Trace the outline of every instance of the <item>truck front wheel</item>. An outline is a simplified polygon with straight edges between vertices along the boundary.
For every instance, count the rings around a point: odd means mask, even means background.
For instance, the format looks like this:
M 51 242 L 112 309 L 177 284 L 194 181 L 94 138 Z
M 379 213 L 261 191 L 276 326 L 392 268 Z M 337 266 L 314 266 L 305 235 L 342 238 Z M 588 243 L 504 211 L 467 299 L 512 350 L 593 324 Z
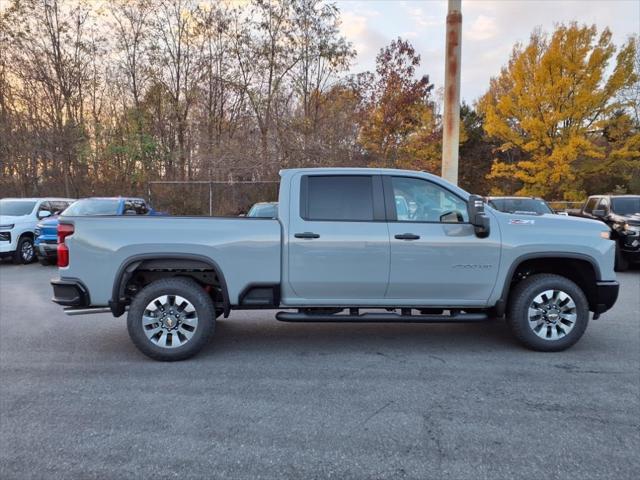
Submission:
M 131 340 L 141 352 L 153 359 L 163 361 L 174 361 L 186 359 L 198 353 L 206 344 L 214 330 L 215 322 L 215 306 L 210 296 L 197 282 L 188 278 L 167 278 L 155 281 L 143 288 L 133 299 L 127 316 L 127 327 Z
M 22 236 L 18 242 L 16 251 L 14 252 L 13 261 L 16 264 L 29 264 L 34 260 L 35 256 L 35 251 L 33 239 L 27 236 Z
M 584 293 L 579 286 L 567 278 L 553 274 L 537 274 L 529 277 L 517 284 L 510 297 L 510 302 L 507 320 L 513 334 L 520 342 L 529 348 L 539 351 L 560 351 L 568 348 L 577 342 L 583 334 L 589 321 L 589 309 L 587 300 Z
M 614 270 L 618 272 L 623 272 L 629 269 L 629 262 L 624 256 L 618 243 L 616 243 L 615 256 L 615 261 Z

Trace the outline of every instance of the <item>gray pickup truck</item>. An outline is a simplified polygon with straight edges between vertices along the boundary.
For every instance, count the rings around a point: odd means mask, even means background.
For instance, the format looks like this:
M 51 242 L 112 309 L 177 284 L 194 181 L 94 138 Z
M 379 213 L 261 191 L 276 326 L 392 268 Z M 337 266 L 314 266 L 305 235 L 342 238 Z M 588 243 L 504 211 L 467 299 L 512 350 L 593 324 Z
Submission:
M 289 169 L 281 172 L 277 218 L 241 217 L 61 217 L 59 232 L 59 278 L 52 280 L 55 301 L 72 314 L 111 311 L 116 318 L 128 310 L 127 327 L 132 340 L 145 355 L 164 361 L 186 359 L 199 351 L 213 332 L 216 318 L 239 309 L 282 309 L 275 317 L 283 322 L 474 322 L 505 315 L 515 338 L 531 349 L 554 352 L 572 346 L 584 333 L 592 311 L 595 319 L 615 303 L 619 287 L 613 270 L 615 245 L 606 226 L 593 220 L 545 215 L 534 216 L 503 213 L 484 205 L 482 197 L 472 195 L 438 177 L 422 172 L 381 169 L 331 169 Z

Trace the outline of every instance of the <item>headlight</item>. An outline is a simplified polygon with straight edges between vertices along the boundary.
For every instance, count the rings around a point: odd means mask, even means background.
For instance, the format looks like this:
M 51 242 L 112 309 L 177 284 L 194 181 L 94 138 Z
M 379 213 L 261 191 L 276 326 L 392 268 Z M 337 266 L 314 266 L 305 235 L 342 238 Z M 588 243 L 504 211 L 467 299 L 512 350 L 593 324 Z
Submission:
M 14 228 L 15 224 L 8 224 L 4 225 L 0 225 L 0 230 L 10 230 Z
M 624 230 L 627 234 L 636 235 L 640 234 L 640 226 L 633 226 L 625 223 Z
M 600 237 L 604 239 L 609 239 L 611 238 L 610 231 L 608 230 L 606 231 L 601 231 L 600 233 Z

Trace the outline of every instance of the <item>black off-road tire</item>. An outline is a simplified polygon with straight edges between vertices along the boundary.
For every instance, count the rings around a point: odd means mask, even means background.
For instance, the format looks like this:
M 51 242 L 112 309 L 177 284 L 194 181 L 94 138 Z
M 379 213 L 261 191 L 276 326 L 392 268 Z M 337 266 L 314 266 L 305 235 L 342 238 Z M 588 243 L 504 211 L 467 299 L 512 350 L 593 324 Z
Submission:
M 618 244 L 616 242 L 615 255 L 615 261 L 614 270 L 620 272 L 627 271 L 629 268 L 629 261 L 625 257 Z
M 525 346 L 533 350 L 549 352 L 565 350 L 575 344 L 583 335 L 587 327 L 589 319 L 589 307 L 585 294 L 577 284 L 565 277 L 553 274 L 537 274 L 529 277 L 517 284 L 511 293 L 507 316 L 507 322 L 515 338 Z M 544 339 L 538 336 L 529 325 L 529 308 L 536 296 L 547 290 L 560 290 L 569 295 L 575 303 L 576 321 L 572 330 L 564 336 L 556 340 Z
M 40 256 L 42 257 L 38 257 L 38 262 L 43 266 L 48 266 L 52 265 L 51 259 L 50 261 L 49 258 Z
M 128 311 L 127 326 L 130 337 L 133 342 L 140 351 L 152 359 L 162 361 L 177 361 L 189 358 L 197 354 L 207 343 L 214 331 L 215 325 L 215 305 L 208 293 L 194 279 L 174 277 L 154 281 L 142 289 L 134 298 Z M 156 345 L 145 334 L 142 317 L 148 304 L 157 298 L 164 295 L 172 296 L 178 295 L 184 298 L 194 306 L 197 316 L 198 322 L 192 337 L 183 345 L 173 348 L 169 348 Z

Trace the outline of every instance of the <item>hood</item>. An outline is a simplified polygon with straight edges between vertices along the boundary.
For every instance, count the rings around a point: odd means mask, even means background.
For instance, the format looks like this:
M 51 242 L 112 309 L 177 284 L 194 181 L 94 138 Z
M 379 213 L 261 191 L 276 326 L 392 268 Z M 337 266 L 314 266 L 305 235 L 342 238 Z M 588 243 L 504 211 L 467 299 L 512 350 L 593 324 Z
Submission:
M 492 210 L 492 213 L 496 213 L 501 219 L 501 221 L 507 228 L 511 227 L 522 231 L 522 226 L 536 227 L 534 226 L 545 227 L 551 227 L 560 230 L 565 230 L 569 231 L 572 229 L 586 231 L 601 231 L 609 228 L 600 220 L 591 219 L 582 217 L 566 216 L 554 214 L 531 215 L 521 214 L 511 214 Z
M 39 225 L 44 227 L 47 226 L 57 225 L 59 220 L 58 219 L 59 215 L 55 215 L 47 217 L 39 222 Z
M 33 218 L 29 216 L 16 216 L 4 215 L 0 215 L 0 225 L 15 224 L 23 223 L 28 222 L 33 222 Z
M 621 215 L 612 213 L 610 216 L 610 219 L 615 222 L 622 223 L 628 223 L 629 225 L 640 226 L 640 213 L 636 213 L 628 215 Z

